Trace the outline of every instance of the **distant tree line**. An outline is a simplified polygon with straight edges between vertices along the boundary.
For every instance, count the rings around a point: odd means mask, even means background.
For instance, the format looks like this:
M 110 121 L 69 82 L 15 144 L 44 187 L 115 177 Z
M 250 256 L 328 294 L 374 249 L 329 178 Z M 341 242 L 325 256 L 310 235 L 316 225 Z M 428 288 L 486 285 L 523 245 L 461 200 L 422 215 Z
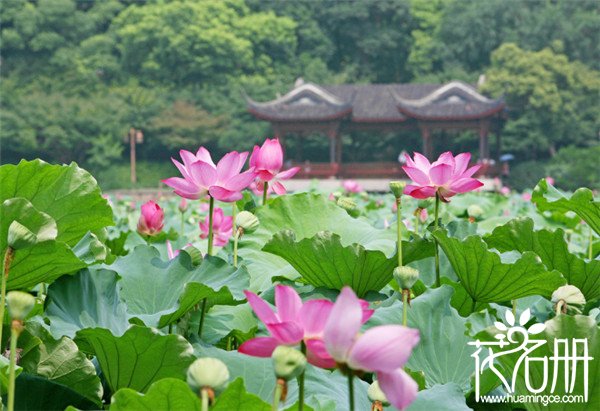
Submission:
M 38 156 L 60 162 L 74 160 L 99 171 L 125 158 L 124 136 L 132 125 L 145 131 L 145 143 L 139 147 L 141 158 L 163 160 L 180 148 L 191 148 L 203 143 L 218 151 L 234 147 L 245 150 L 268 134 L 268 125 L 253 119 L 246 111 L 242 92 L 264 101 L 289 90 L 297 76 L 318 83 L 371 83 L 444 82 L 455 78 L 473 83 L 485 73 L 484 91 L 494 96 L 504 95 L 511 110 L 504 132 L 504 147 L 522 161 L 551 159 L 564 147 L 589 148 L 599 145 L 600 47 L 600 4 L 595 0 L 484 0 L 379 0 L 367 1 L 305 0 L 142 1 L 126 0 L 3 0 L 0 10 L 1 44 L 0 120 L 3 162 Z M 322 150 L 327 141 L 314 140 L 307 143 L 306 155 Z M 459 136 L 454 140 L 461 149 L 474 148 L 475 140 Z M 369 147 L 369 139 L 347 136 L 353 147 Z M 401 136 L 388 136 L 389 143 L 404 148 Z M 418 139 L 406 135 L 405 142 L 416 147 Z

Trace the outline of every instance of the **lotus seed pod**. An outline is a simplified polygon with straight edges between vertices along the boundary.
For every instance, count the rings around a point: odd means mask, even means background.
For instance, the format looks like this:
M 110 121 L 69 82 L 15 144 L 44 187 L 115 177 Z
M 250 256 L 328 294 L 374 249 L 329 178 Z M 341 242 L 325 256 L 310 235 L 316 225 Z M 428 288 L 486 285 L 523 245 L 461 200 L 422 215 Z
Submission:
M 187 374 L 187 382 L 193 390 L 198 390 L 205 387 L 209 387 L 217 391 L 219 391 L 225 388 L 229 379 L 229 372 L 227 366 L 220 360 L 213 358 L 200 358 L 193 362 L 188 369 Z
M 389 183 L 389 187 L 392 192 L 397 199 L 400 198 L 406 185 L 406 183 L 401 181 L 393 181 Z
M 484 212 L 482 208 L 479 205 L 475 204 L 471 204 L 467 209 L 467 213 L 470 217 L 477 218 L 481 217 L 482 216 Z
M 430 204 L 430 201 L 426 199 L 427 200 L 420 200 L 418 203 L 418 207 L 422 209 L 426 209 Z
M 306 357 L 299 351 L 289 346 L 279 345 L 273 352 L 272 357 L 274 369 L 276 376 L 287 381 L 300 375 L 304 371 L 306 364 Z
M 584 305 L 587 301 L 582 293 L 577 287 L 570 285 L 566 285 L 560 287 L 553 292 L 551 299 L 551 301 L 555 304 L 562 300 L 569 305 Z
M 376 380 L 369 386 L 367 394 L 371 402 L 379 401 L 385 406 L 389 405 L 389 403 L 385 394 L 381 389 L 377 380 Z
M 393 276 L 401 289 L 411 289 L 419 278 L 419 271 L 411 267 L 405 266 L 401 266 L 395 268 L 393 272 Z
M 6 299 L 9 312 L 12 319 L 16 320 L 23 321 L 31 311 L 35 304 L 35 298 L 28 293 L 23 292 L 19 291 L 11 291 L 6 295 Z
M 356 202 L 352 199 L 348 197 L 340 197 L 337 201 L 337 205 L 348 211 L 352 211 L 356 209 L 358 207 L 357 206 Z
M 237 226 L 242 228 L 245 233 L 251 233 L 255 231 L 258 227 L 260 222 L 258 218 L 253 214 L 247 211 L 241 211 L 236 218 L 236 222 Z

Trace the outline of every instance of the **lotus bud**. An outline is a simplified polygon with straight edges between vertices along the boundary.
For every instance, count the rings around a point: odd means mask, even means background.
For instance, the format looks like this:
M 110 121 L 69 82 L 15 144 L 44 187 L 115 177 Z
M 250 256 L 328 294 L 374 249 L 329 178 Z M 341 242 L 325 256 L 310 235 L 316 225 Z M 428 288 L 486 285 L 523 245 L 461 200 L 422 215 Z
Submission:
M 352 199 L 348 197 L 340 197 L 337 201 L 337 205 L 341 207 L 347 211 L 354 211 L 357 207 L 357 206 L 356 202 Z
M 158 234 L 162 231 L 164 223 L 164 213 L 161 207 L 153 201 L 149 201 L 141 206 L 141 214 L 138 222 L 137 229 L 138 232 L 143 235 L 154 236 Z
M 385 394 L 381 389 L 377 380 L 369 386 L 367 393 L 370 400 L 375 403 L 378 402 L 383 406 L 389 405 L 388 399 Z
M 200 358 L 193 362 L 188 369 L 187 374 L 187 382 L 193 390 L 198 390 L 207 387 L 211 388 L 216 391 L 219 391 L 225 388 L 229 379 L 229 372 L 227 366 L 220 360 L 213 358 Z
M 393 274 L 396 281 L 401 289 L 411 289 L 419 278 L 419 274 L 418 270 L 408 266 L 399 266 L 394 269 Z
M 389 183 L 389 187 L 392 192 L 396 198 L 397 199 L 401 198 L 401 196 L 406 185 L 406 183 L 402 181 L 393 181 Z
M 178 206 L 178 208 L 181 213 L 185 213 L 187 211 L 188 207 L 188 206 L 187 202 L 185 198 L 181 198 L 181 200 Z
M 584 305 L 586 302 L 585 298 L 581 291 L 577 287 L 570 285 L 566 285 L 560 287 L 554 291 L 552 295 L 551 300 L 555 304 L 562 300 L 567 304 L 572 305 Z
M 237 226 L 243 229 L 244 233 L 250 233 L 255 232 L 259 225 L 259 219 L 253 214 L 247 211 L 241 211 L 236 218 L 236 222 Z
M 478 205 L 477 204 L 473 204 L 467 207 L 467 214 L 471 217 L 476 219 L 482 216 L 484 212 L 482 208 Z
M 19 291 L 11 291 L 6 295 L 6 299 L 9 313 L 12 319 L 20 321 L 23 321 L 31 311 L 35 304 L 35 298 L 31 294 Z
M 272 357 L 274 369 L 276 376 L 287 381 L 297 377 L 303 373 L 306 366 L 306 357 L 299 351 L 291 347 L 283 345 L 279 345 L 273 352 Z

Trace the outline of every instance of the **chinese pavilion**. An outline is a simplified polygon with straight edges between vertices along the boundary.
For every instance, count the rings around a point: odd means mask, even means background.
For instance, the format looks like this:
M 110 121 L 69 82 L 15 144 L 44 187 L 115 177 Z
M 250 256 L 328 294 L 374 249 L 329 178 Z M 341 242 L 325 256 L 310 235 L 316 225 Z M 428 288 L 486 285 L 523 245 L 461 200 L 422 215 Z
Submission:
M 430 159 L 433 155 L 433 130 L 476 130 L 479 137 L 479 161 L 488 164 L 490 153 L 488 137 L 491 132 L 496 135 L 495 156 L 500 155 L 500 131 L 504 120 L 505 106 L 503 99 L 491 99 L 481 94 L 471 85 L 456 80 L 445 84 L 405 84 L 319 85 L 303 82 L 300 78 L 293 89 L 283 96 L 267 102 L 257 102 L 247 97 L 247 109 L 258 119 L 270 122 L 275 136 L 282 139 L 288 134 L 305 135 L 320 132 L 329 138 L 329 164 L 311 164 L 301 172 L 306 176 L 330 176 L 357 177 L 398 175 L 400 168 L 398 163 L 342 164 L 342 153 L 341 134 L 352 131 L 390 132 L 413 129 L 420 130 L 422 141 L 422 151 Z

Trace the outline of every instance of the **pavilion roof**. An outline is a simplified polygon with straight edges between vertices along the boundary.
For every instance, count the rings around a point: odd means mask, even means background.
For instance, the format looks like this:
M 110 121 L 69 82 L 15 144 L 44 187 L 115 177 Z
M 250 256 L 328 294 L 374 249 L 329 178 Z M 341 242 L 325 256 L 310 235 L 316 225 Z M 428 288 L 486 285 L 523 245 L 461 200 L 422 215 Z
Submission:
M 272 101 L 260 103 L 247 98 L 248 110 L 257 117 L 264 120 L 280 122 L 291 121 L 322 121 L 338 119 L 345 119 L 355 122 L 402 122 L 409 119 L 426 120 L 468 120 L 489 117 L 505 109 L 503 99 L 490 99 L 479 93 L 474 86 L 462 82 L 454 81 L 444 84 L 396 84 L 318 85 L 311 83 L 301 83 L 286 94 Z

